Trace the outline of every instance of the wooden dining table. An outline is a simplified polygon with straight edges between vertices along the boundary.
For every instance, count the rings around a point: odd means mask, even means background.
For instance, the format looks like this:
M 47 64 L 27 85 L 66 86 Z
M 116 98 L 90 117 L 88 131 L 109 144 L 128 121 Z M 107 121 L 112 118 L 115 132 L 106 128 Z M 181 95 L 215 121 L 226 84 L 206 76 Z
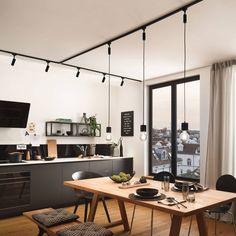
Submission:
M 195 202 L 185 202 L 186 208 L 179 205 L 178 206 L 174 205 L 170 206 L 162 204 L 157 201 L 139 200 L 130 197 L 130 194 L 135 193 L 139 186 L 137 185 L 133 188 L 127 188 L 123 189 L 119 187 L 122 185 L 114 182 L 108 177 L 102 177 L 98 178 L 70 181 L 65 181 L 64 185 L 77 189 L 88 191 L 93 193 L 93 197 L 89 214 L 88 221 L 94 221 L 98 202 L 100 194 L 117 200 L 121 216 L 121 220 L 109 224 L 112 226 L 123 225 L 125 231 L 129 231 L 129 225 L 124 202 L 128 202 L 145 207 L 158 210 L 172 215 L 172 219 L 170 227 L 169 236 L 177 236 L 180 234 L 181 224 L 183 217 L 196 216 L 200 236 L 207 236 L 208 233 L 204 217 L 204 211 L 215 207 L 216 206 L 234 201 L 236 197 L 235 193 L 226 192 L 210 189 L 200 192 L 195 193 Z M 161 189 L 161 181 L 148 180 L 148 185 L 144 187 L 152 188 L 156 188 L 168 197 L 173 197 L 178 200 L 182 200 L 182 193 L 177 191 L 173 191 L 173 186 L 171 183 L 170 190 L 166 192 Z M 132 181 L 138 180 L 138 178 L 133 178 Z

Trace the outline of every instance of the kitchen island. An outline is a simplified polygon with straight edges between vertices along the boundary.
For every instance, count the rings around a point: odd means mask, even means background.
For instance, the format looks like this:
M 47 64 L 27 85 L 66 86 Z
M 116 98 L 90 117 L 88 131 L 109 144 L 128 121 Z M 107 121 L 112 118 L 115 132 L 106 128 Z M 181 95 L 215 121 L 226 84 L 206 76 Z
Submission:
M 72 174 L 77 171 L 89 171 L 98 173 L 104 176 L 108 176 L 119 173 L 121 170 L 130 174 L 133 170 L 133 157 L 118 157 L 100 156 L 102 157 L 68 158 L 59 158 L 52 161 L 36 160 L 38 161 L 26 161 L 19 163 L 10 163 L 0 164 L 0 218 L 20 214 L 25 211 L 47 207 L 54 207 L 54 208 L 72 205 L 75 203 L 74 190 L 63 185 L 63 182 L 71 179 Z

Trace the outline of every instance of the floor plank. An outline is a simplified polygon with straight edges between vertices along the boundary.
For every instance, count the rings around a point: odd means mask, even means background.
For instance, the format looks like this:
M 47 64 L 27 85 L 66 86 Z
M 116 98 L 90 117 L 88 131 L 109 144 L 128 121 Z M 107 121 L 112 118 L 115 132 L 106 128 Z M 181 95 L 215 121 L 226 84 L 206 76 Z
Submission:
M 36 236 L 38 231 L 36 225 L 29 220 L 23 216 L 19 216 L 0 220 L 0 236 Z M 146 236 L 150 235 L 151 214 L 151 210 L 143 207 L 137 206 L 133 226 L 132 235 L 137 236 Z M 169 215 L 156 210 L 154 211 L 153 232 L 153 236 L 168 236 L 170 227 L 170 223 L 171 219 Z M 232 224 L 228 224 L 221 222 L 217 222 L 217 236 L 234 236 L 234 232 Z M 107 204 L 110 216 L 112 221 L 118 220 L 120 219 L 119 206 L 115 200 L 107 200 Z M 95 222 L 99 224 L 106 224 L 107 220 L 104 209 L 101 202 L 99 202 L 97 214 L 95 218 Z M 180 236 L 187 236 L 189 223 L 189 217 L 183 219 L 182 224 Z M 115 235 L 120 236 L 128 236 L 129 233 L 123 231 L 123 226 L 116 226 L 111 229 Z M 207 218 L 206 220 L 208 232 L 210 236 L 214 234 L 214 221 Z M 191 232 L 190 236 L 197 236 L 199 235 L 197 227 L 196 219 L 194 218 Z M 131 220 L 133 205 L 125 202 L 129 223 Z M 81 216 L 81 220 L 83 220 L 84 205 L 83 205 L 78 208 L 77 214 Z M 73 213 L 73 207 L 68 207 L 67 210 Z

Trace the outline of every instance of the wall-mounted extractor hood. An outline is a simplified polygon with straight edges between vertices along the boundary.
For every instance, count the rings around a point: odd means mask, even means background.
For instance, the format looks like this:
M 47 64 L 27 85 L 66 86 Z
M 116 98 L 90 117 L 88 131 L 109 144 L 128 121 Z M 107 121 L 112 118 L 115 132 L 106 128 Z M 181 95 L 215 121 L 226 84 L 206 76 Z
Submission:
M 4 101 L 0 100 L 0 127 L 11 128 L 25 128 L 27 125 L 28 116 L 30 107 L 30 103 L 26 103 L 9 101 Z

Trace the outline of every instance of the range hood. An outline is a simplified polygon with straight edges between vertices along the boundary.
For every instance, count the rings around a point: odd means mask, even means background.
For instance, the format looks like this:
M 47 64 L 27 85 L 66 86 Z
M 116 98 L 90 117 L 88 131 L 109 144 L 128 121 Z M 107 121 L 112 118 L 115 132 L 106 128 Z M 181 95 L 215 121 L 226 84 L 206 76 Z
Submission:
M 26 128 L 27 124 L 29 111 L 30 107 L 30 103 L 16 102 L 10 101 L 6 101 L 0 100 L 0 127 L 9 128 Z

